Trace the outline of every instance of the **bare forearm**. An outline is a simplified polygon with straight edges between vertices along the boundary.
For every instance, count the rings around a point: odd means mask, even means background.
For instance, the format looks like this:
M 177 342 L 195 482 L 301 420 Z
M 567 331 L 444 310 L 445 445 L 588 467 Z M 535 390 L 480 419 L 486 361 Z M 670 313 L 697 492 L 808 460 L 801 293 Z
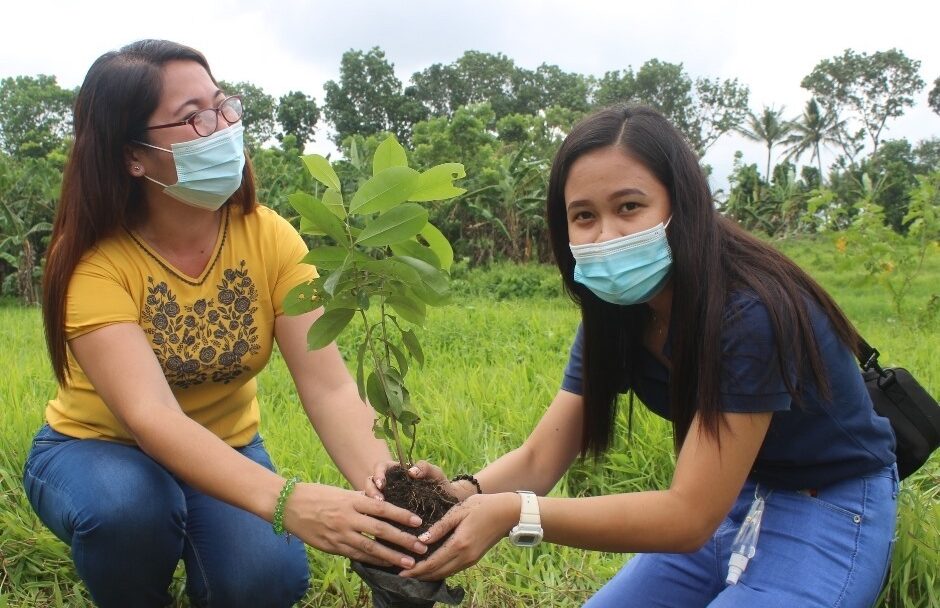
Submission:
M 565 469 L 559 470 L 544 466 L 537 462 L 532 452 L 523 446 L 502 456 L 475 475 L 485 493 L 489 494 L 519 490 L 530 490 L 539 495 L 545 495 L 551 490 L 563 474 Z M 464 498 L 476 492 L 476 488 L 468 482 L 459 482 L 458 487 L 463 495 L 459 498 Z
M 377 463 L 391 460 L 391 455 L 385 442 L 374 437 L 372 430 L 375 414 L 374 410 L 360 401 L 355 383 L 343 383 L 335 390 L 317 397 L 315 405 L 304 406 L 309 418 L 328 453 L 342 473 L 355 489 L 362 489 L 365 481 Z
M 524 444 L 518 448 L 506 454 L 482 470 L 477 476 L 485 493 L 521 490 L 529 490 L 541 495 L 548 493 L 569 467 L 578 454 L 580 444 L 582 409 L 581 397 L 560 390 L 552 403 Z
M 142 411 L 131 424 L 131 429 L 142 450 L 197 490 L 271 521 L 278 494 L 284 482 L 283 478 L 240 454 L 212 433 L 175 408 L 156 407 Z
M 715 526 L 688 503 L 671 491 L 650 491 L 586 498 L 539 498 L 545 541 L 586 549 L 613 552 L 689 552 L 697 550 L 713 534 Z

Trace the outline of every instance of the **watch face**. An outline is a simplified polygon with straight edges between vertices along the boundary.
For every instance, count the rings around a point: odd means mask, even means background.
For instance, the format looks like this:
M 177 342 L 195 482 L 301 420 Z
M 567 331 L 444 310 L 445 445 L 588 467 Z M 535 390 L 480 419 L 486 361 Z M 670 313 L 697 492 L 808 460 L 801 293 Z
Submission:
M 517 534 L 514 538 L 514 543 L 518 546 L 534 546 L 538 544 L 541 540 L 541 536 L 533 534 L 524 533 L 522 534 Z

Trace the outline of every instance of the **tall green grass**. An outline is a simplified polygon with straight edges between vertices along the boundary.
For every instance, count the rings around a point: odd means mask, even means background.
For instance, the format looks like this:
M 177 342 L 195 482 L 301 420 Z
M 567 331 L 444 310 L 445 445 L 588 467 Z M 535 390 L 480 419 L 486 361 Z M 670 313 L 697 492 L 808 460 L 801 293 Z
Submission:
M 462 293 L 497 294 L 486 283 L 503 285 L 498 302 L 491 297 L 472 295 L 445 309 L 432 311 L 428 329 L 422 334 L 428 363 L 410 382 L 422 416 L 415 456 L 437 462 L 450 474 L 475 471 L 524 440 L 557 390 L 578 316 L 572 304 L 558 297 L 544 297 L 545 279 L 551 269 L 501 267 L 490 273 L 467 274 Z M 91 601 L 74 573 L 67 547 L 42 526 L 27 503 L 19 480 L 31 437 L 42 422 L 44 404 L 55 389 L 45 356 L 39 311 L 8 304 L 0 307 L 0 368 L 5 372 L 0 387 L 0 607 L 87 606 Z M 884 353 L 883 361 L 908 366 L 935 396 L 940 394 L 938 323 L 917 311 L 940 286 L 940 256 L 933 254 L 910 296 L 911 318 L 893 319 L 888 295 L 845 262 L 828 239 L 787 243 L 785 249 L 829 288 L 866 337 Z M 578 606 L 619 569 L 628 556 L 588 552 L 548 544 L 523 552 L 501 542 L 478 566 L 451 578 L 469 591 L 465 606 Z M 927 607 L 940 605 L 940 457 L 935 456 L 927 466 L 903 484 L 897 542 L 890 582 L 881 606 Z M 615 444 L 604 461 L 577 463 L 553 492 L 559 495 L 599 494 L 668 486 L 674 464 L 670 427 L 638 406 L 631 443 L 627 443 L 625 415 L 619 415 Z M 310 428 L 282 360 L 276 354 L 260 378 L 263 435 L 280 469 L 323 483 L 344 483 Z M 330 607 L 370 606 L 366 593 L 343 559 L 310 550 L 312 586 L 302 605 Z M 531 282 L 506 280 L 513 272 L 538 275 L 539 297 L 511 299 L 515 295 L 526 295 Z M 172 585 L 178 606 L 185 606 L 182 569 Z M 339 346 L 347 352 L 353 336 Z

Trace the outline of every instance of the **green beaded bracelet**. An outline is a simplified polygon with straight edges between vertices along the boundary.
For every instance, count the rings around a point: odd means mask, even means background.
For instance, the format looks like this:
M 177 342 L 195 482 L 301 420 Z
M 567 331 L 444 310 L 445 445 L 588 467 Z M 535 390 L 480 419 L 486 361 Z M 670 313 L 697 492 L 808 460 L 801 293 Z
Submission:
M 279 536 L 286 533 L 283 523 L 284 511 L 287 499 L 294 489 L 296 484 L 300 479 L 297 475 L 287 479 L 278 497 L 273 516 L 273 520 L 272 524 L 274 533 Z

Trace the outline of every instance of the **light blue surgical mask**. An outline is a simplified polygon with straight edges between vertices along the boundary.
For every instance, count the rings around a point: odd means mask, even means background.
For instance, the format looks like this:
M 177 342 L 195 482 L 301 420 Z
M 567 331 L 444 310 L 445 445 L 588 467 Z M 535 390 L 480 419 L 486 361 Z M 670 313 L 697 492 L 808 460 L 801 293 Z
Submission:
M 147 179 L 163 187 L 166 194 L 182 202 L 198 208 L 215 211 L 220 208 L 241 185 L 245 161 L 243 135 L 244 128 L 240 123 L 218 131 L 209 136 L 171 145 L 171 150 L 142 142 L 136 143 L 156 149 L 171 153 L 174 159 L 177 175 L 177 184 L 167 185 L 145 175 Z
M 603 242 L 569 246 L 575 259 L 574 280 L 588 288 L 601 299 L 612 304 L 629 305 L 647 302 L 658 294 L 666 284 L 672 263 L 672 255 L 666 235 L 666 228 L 671 218 L 665 224 L 661 223 L 650 229 Z

